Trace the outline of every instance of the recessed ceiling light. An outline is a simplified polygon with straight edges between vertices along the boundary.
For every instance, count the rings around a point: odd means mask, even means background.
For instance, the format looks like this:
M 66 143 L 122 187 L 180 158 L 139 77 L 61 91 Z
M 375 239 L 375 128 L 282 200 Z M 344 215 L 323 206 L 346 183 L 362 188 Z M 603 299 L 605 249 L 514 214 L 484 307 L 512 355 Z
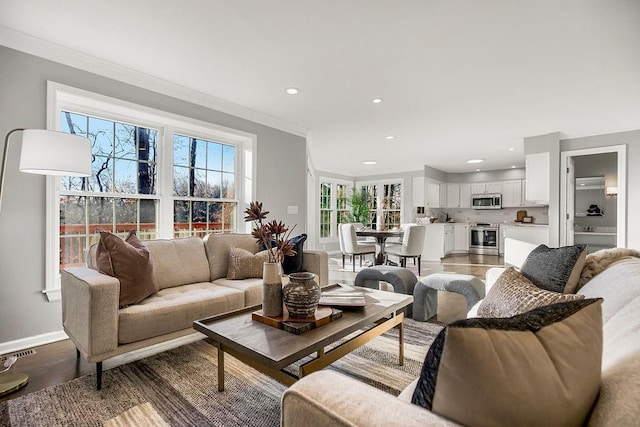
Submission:
M 481 159 L 471 159 L 466 161 L 468 162 L 467 163 L 471 164 L 480 163 L 481 163 L 485 160 Z
M 389 140 L 393 140 L 395 137 L 392 135 L 390 135 L 385 137 L 387 138 L 385 139 Z
M 294 87 L 290 87 L 286 89 L 286 93 L 290 95 L 296 95 L 301 91 L 297 88 Z
M 507 150 L 512 151 L 516 150 L 515 149 L 514 147 L 511 147 Z
M 477 168 L 479 169 L 476 169 L 477 172 L 481 170 L 482 169 Z
M 514 168 L 512 169 L 516 168 L 516 165 L 512 165 L 511 168 Z
M 377 161 L 369 160 L 365 161 L 363 161 L 362 164 L 367 165 L 373 165 L 377 164 Z
M 384 100 L 381 98 L 373 98 L 372 101 L 375 104 L 381 103 Z

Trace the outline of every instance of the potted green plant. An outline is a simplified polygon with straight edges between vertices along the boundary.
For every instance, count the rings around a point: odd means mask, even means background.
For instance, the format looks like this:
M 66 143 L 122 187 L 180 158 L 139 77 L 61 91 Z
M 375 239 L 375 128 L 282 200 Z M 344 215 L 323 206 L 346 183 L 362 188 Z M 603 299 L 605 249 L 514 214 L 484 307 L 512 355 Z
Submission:
M 368 192 L 363 189 L 359 192 L 354 189 L 351 194 L 349 202 L 350 206 L 350 211 L 347 218 L 348 222 L 355 223 L 361 223 L 366 225 L 369 221 L 370 203 L 369 196 Z

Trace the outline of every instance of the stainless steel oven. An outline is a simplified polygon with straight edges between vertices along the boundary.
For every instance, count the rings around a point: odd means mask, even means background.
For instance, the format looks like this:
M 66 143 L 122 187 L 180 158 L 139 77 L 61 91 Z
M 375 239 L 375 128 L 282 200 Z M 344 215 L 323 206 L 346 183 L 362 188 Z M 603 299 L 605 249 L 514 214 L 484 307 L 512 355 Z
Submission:
M 499 226 L 492 224 L 478 224 L 470 227 L 470 242 L 469 253 L 476 254 L 499 255 Z

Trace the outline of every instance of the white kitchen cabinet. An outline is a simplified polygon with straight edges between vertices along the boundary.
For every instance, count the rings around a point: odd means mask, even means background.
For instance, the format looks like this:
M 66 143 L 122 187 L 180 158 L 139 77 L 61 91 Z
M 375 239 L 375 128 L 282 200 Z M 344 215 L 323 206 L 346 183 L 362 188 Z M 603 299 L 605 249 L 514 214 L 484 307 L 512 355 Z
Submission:
M 526 155 L 525 162 L 525 169 L 527 183 L 526 190 L 526 200 L 533 202 L 537 204 L 548 205 L 549 201 L 550 185 L 549 177 L 550 167 L 550 152 L 539 153 Z
M 469 240 L 470 236 L 469 225 L 466 223 L 454 223 L 454 246 L 453 251 L 460 253 L 468 253 L 469 247 Z
M 459 208 L 471 208 L 471 185 L 467 183 L 460 183 L 459 186 Z
M 441 184 L 431 181 L 426 181 L 426 190 L 425 207 L 430 208 L 437 208 L 442 207 L 441 194 Z
M 414 177 L 412 183 L 413 186 L 412 191 L 412 203 L 413 207 L 421 206 L 425 206 L 425 177 Z
M 502 203 L 502 207 L 506 208 L 509 207 L 519 207 L 523 206 L 522 187 L 522 180 L 513 180 L 509 181 L 503 181 Z
M 446 207 L 447 205 L 447 185 L 443 183 L 439 185 L 440 193 L 440 198 L 439 203 L 440 201 L 440 207 Z
M 452 208 L 460 207 L 460 184 L 454 183 L 446 184 L 447 193 L 446 200 L 447 202 L 445 207 Z
M 486 187 L 484 183 L 471 183 L 470 186 L 471 194 L 482 194 L 486 193 Z
M 444 250 L 445 248 L 444 223 L 435 223 L 433 224 L 426 224 L 425 240 L 422 255 L 422 259 L 426 261 L 438 261 L 445 256 Z
M 533 207 L 546 206 L 548 205 L 543 203 L 538 203 L 526 199 L 527 189 L 527 180 L 522 180 L 522 198 L 523 206 Z
M 444 225 L 444 255 L 447 255 L 453 252 L 455 245 L 455 227 L 452 225 Z
M 474 183 L 470 184 L 471 186 L 471 194 L 498 194 L 502 193 L 503 188 L 502 182 L 490 182 L 488 183 Z

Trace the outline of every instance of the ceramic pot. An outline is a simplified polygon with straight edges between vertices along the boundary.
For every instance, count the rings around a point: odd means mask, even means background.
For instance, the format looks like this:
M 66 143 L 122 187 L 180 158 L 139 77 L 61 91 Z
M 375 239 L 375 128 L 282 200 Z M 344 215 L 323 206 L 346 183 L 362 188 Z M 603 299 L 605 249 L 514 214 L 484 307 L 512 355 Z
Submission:
M 281 317 L 283 314 L 283 299 L 282 276 L 282 269 L 280 263 L 275 263 L 265 262 L 263 265 L 263 278 L 262 301 L 262 307 L 263 315 L 269 317 Z
M 313 273 L 303 272 L 299 273 L 291 273 L 289 276 L 289 283 L 285 284 L 283 288 L 283 295 L 284 303 L 291 317 L 310 317 L 314 315 L 320 299 L 321 291 Z

